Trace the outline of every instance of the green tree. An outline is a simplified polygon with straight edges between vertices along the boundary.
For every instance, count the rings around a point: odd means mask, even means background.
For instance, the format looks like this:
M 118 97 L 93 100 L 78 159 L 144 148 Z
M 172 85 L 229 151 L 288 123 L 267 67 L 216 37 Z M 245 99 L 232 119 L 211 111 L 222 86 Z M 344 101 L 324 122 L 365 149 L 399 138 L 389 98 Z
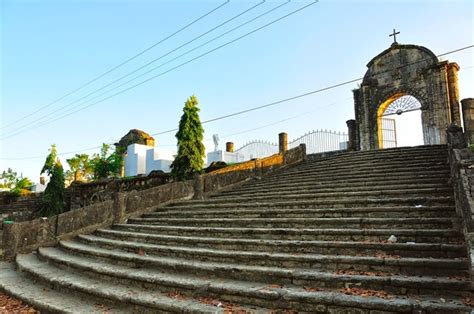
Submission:
M 89 181 L 92 177 L 94 171 L 93 166 L 88 154 L 77 154 L 71 158 L 66 160 L 69 165 L 70 170 L 66 172 L 66 178 L 71 181 Z
M 64 180 L 64 173 L 63 168 L 59 160 L 54 164 L 54 165 L 51 171 L 51 175 L 50 180 L 44 192 L 42 199 L 41 215 L 44 217 L 49 217 L 60 214 L 64 211 L 64 193 L 65 189 Z
M 6 169 L 8 170 L 2 172 L 0 176 L 0 187 L 10 190 L 10 193 L 16 196 L 26 195 L 30 193 L 30 189 L 33 183 L 26 177 L 18 176 L 16 171 L 15 173 L 11 168 Z
M 92 158 L 91 164 L 93 171 L 94 180 L 107 178 L 113 176 L 117 176 L 120 174 L 122 163 L 122 157 L 118 152 L 109 153 L 110 145 L 103 143 L 100 154 L 94 154 Z
M 43 167 L 40 173 L 41 174 L 45 173 L 51 176 L 52 172 L 54 169 L 57 159 L 57 152 L 56 145 L 54 144 L 52 144 L 50 149 L 49 150 L 50 153 L 48 155 L 46 159 Z
M 64 180 L 64 171 L 62 166 L 60 162 L 57 158 L 57 152 L 56 147 L 53 143 L 50 150 L 49 149 L 50 153 L 47 157 L 44 165 L 40 173 L 46 173 L 50 176 L 50 180 L 43 194 L 42 198 L 41 215 L 45 217 L 48 217 L 62 213 L 64 210 L 64 193 L 65 189 Z
M 5 172 L 4 170 L 0 176 L 1 184 L 0 182 L 0 187 L 7 189 L 11 189 L 14 187 L 17 180 L 17 172 L 15 172 L 10 168 L 8 168 Z
M 174 178 L 178 180 L 184 180 L 192 178 L 196 174 L 202 173 L 203 163 L 204 165 L 205 148 L 202 142 L 203 138 L 204 130 L 200 121 L 199 114 L 198 101 L 194 95 L 186 100 L 183 110 L 179 125 L 179 129 L 176 135 L 178 143 L 178 153 L 171 166 L 171 173 Z

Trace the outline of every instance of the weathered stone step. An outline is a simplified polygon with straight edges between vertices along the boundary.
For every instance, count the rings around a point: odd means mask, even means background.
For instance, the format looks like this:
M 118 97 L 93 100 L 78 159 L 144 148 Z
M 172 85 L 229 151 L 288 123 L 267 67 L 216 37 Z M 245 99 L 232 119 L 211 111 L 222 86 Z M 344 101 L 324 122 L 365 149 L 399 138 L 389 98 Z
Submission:
M 144 288 L 136 287 L 130 287 L 107 282 L 96 278 L 85 276 L 79 273 L 74 272 L 69 269 L 65 270 L 46 263 L 41 261 L 35 256 L 31 254 L 29 255 L 19 255 L 16 260 L 19 270 L 40 281 L 55 286 L 57 290 L 68 291 L 73 294 L 77 293 L 83 295 L 88 295 L 94 298 L 98 298 L 112 302 L 117 305 L 121 305 L 134 308 L 131 312 L 140 313 L 155 311 L 166 312 L 181 312 L 186 311 L 200 313 L 205 313 L 224 312 L 216 307 L 201 303 L 196 300 L 191 299 L 179 300 L 179 302 L 174 298 Z
M 286 295 L 302 290 L 304 286 L 325 287 L 324 292 L 336 292 L 327 288 L 362 287 L 372 289 L 387 290 L 393 293 L 413 293 L 430 291 L 436 295 L 441 290 L 465 291 L 469 286 L 469 282 L 465 280 L 456 280 L 444 278 L 421 277 L 408 278 L 394 275 L 390 277 L 385 274 L 373 275 L 350 275 L 302 270 L 294 271 L 288 284 L 287 271 L 280 269 L 259 268 L 261 273 L 276 277 L 283 281 L 285 285 L 269 285 L 265 283 L 235 280 L 228 278 L 224 280 L 217 280 L 210 278 L 205 278 L 189 274 L 184 275 L 169 273 L 165 273 L 151 269 L 135 269 L 130 267 L 113 265 L 108 263 L 100 263 L 89 258 L 67 255 L 56 249 L 40 249 L 41 258 L 60 267 L 71 267 L 89 275 L 99 276 L 105 280 L 133 286 L 139 285 L 166 293 L 174 287 L 186 297 L 196 297 L 196 292 L 200 291 L 212 295 L 226 295 L 226 301 L 264 305 L 269 308 L 276 307 L 283 308 L 288 306 L 288 298 L 281 303 L 277 304 L 280 293 L 274 293 L 280 290 Z M 292 308 L 297 311 L 303 308 Z M 253 271 L 260 271 L 256 267 Z M 323 292 L 322 288 L 317 292 Z
M 180 218 L 184 217 L 197 218 L 260 218 L 297 218 L 301 217 L 314 218 L 361 217 L 380 217 L 403 218 L 456 217 L 454 206 L 400 206 L 398 207 L 356 207 L 348 209 L 346 208 L 320 208 L 316 209 L 312 208 L 302 209 L 277 209 L 273 208 L 263 209 L 238 209 L 216 210 L 175 210 L 171 207 L 160 208 L 155 212 L 144 214 L 142 218 L 157 218 L 161 217 L 168 218 Z
M 113 313 L 129 313 L 133 312 L 133 308 L 123 304 L 119 306 L 110 303 L 104 304 L 103 300 L 82 298 L 78 296 L 70 294 L 65 294 L 60 291 L 53 290 L 49 285 L 43 285 L 29 277 L 24 273 L 16 271 L 13 264 L 2 262 L 0 265 L 0 290 L 22 301 L 27 304 L 31 305 L 43 313 L 102 313 L 106 312 Z
M 324 199 L 277 201 L 272 202 L 268 201 L 252 202 L 247 199 L 246 201 L 230 203 L 194 204 L 189 203 L 173 204 L 159 208 L 162 210 L 181 210 L 185 211 L 194 210 L 215 210 L 219 209 L 224 210 L 249 209 L 301 209 L 310 208 L 314 209 L 323 208 L 343 208 L 366 207 L 370 208 L 385 207 L 412 206 L 453 206 L 455 201 L 450 197 L 418 197 L 416 198 L 370 198 L 346 199 L 341 198 L 329 200 Z
M 390 228 L 403 228 L 407 226 L 414 228 L 453 228 L 452 219 L 446 218 L 246 218 L 181 218 L 135 218 L 129 220 L 130 223 L 137 224 L 171 225 L 182 226 L 195 226 L 216 227 L 228 225 L 234 226 L 259 228 L 263 227 L 286 228 L 312 228 L 316 227 L 321 228 L 375 228 L 379 229 Z
M 309 178 L 321 180 L 322 179 L 330 179 L 327 177 L 337 177 L 337 176 L 353 178 L 378 177 L 382 176 L 390 178 L 401 178 L 405 179 L 420 176 L 424 177 L 439 176 L 449 176 L 449 170 L 445 167 L 431 167 L 427 169 L 420 168 L 418 169 L 407 169 L 403 168 L 388 170 L 390 171 L 369 168 L 360 170 L 348 171 L 345 169 L 326 171 L 305 171 L 301 173 L 293 174 L 286 174 L 282 177 L 276 176 L 262 178 L 262 182 L 273 182 L 283 180 L 297 180 L 303 178 Z
M 240 228 L 231 226 L 229 227 L 198 227 L 176 226 L 142 225 L 128 223 L 130 224 L 117 224 L 113 226 L 114 230 L 137 232 L 152 234 L 192 236 L 253 239 L 298 240 L 343 241 L 385 241 L 392 235 L 396 235 L 399 242 L 436 243 L 463 243 L 463 237 L 459 231 L 452 229 L 348 229 L 337 228 L 335 229 L 326 228 L 322 229 L 310 228 L 306 229 L 300 228 Z
M 385 187 L 380 187 L 367 190 L 351 191 L 329 191 L 315 191 L 302 189 L 299 191 L 288 191 L 282 190 L 257 192 L 249 195 L 242 193 L 243 194 L 221 195 L 215 195 L 205 201 L 216 202 L 224 202 L 234 200 L 238 201 L 244 198 L 250 199 L 253 201 L 265 200 L 269 199 L 273 200 L 284 199 L 311 199 L 315 198 L 319 199 L 345 197 L 391 197 L 402 196 L 409 197 L 430 195 L 443 196 L 447 196 L 452 195 L 453 192 L 452 187 L 420 188 L 413 188 L 385 189 Z
M 330 160 L 357 158 L 388 158 L 400 156 L 409 157 L 440 155 L 447 156 L 448 150 L 446 145 L 440 147 L 413 147 L 375 150 L 355 151 L 349 152 L 345 152 L 338 154 L 331 155 L 324 157 L 317 157 L 310 155 L 309 157 L 312 159 L 321 160 L 325 160 L 332 159 Z
M 331 186 L 311 184 L 301 185 L 294 184 L 296 185 L 282 186 L 275 186 L 271 185 L 264 187 L 258 187 L 248 186 L 221 192 L 210 197 L 222 197 L 236 195 L 234 196 L 245 195 L 253 195 L 265 192 L 282 191 L 280 192 L 292 193 L 301 191 L 303 193 L 313 193 L 320 192 L 318 193 L 339 192 L 363 192 L 373 190 L 374 186 L 349 184 L 335 186 L 331 184 Z M 385 183 L 380 189 L 388 190 L 405 189 L 450 189 L 452 192 L 452 187 L 443 182 L 444 183 L 427 183 L 393 184 Z
M 379 182 L 386 180 L 394 181 L 401 180 L 411 180 L 412 183 L 417 182 L 421 179 L 439 179 L 448 180 L 451 174 L 447 171 L 440 172 L 439 170 L 435 172 L 425 172 L 415 173 L 411 172 L 387 173 L 375 173 L 371 175 L 369 173 L 365 174 L 352 175 L 348 176 L 343 173 L 336 175 L 321 175 L 286 177 L 282 179 L 266 177 L 260 180 L 250 181 L 246 184 L 253 184 L 255 187 L 264 185 L 265 186 L 282 183 L 291 183 L 296 184 L 301 183 L 301 184 L 314 182 L 313 183 L 321 182 L 321 184 L 329 184 L 332 182 L 342 182 L 346 183 L 353 182 L 358 182 L 366 180 L 368 182 Z
M 209 263 L 209 267 L 215 268 L 216 264 L 225 263 L 236 263 L 248 266 L 256 266 L 294 268 L 308 268 L 313 270 L 338 271 L 346 270 L 365 271 L 381 271 L 411 276 L 416 275 L 463 276 L 467 275 L 467 259 L 463 258 L 436 259 L 432 258 L 410 258 L 387 255 L 369 256 L 357 256 L 335 255 L 273 253 L 262 252 L 210 249 L 175 246 L 164 246 L 126 241 L 120 241 L 90 236 L 81 236 L 77 240 L 82 241 L 82 246 L 78 248 L 77 243 L 62 241 L 60 246 L 69 252 L 77 252 L 94 255 L 99 257 L 106 253 L 107 258 L 114 258 L 117 262 L 120 257 L 124 257 L 124 253 L 130 253 L 145 252 L 155 264 L 159 260 L 167 258 L 175 262 L 187 260 L 195 262 L 199 261 Z M 97 248 L 102 249 L 102 254 L 97 255 Z M 137 262 L 137 258 L 132 260 Z
M 215 208 L 247 208 L 251 207 L 256 208 L 262 207 L 287 208 L 308 208 L 307 206 L 318 208 L 317 206 L 320 205 L 331 208 L 371 206 L 376 207 L 382 206 L 413 205 L 453 205 L 453 196 L 430 196 L 432 195 L 423 196 L 384 197 L 370 196 L 357 198 L 340 196 L 335 198 L 316 198 L 309 196 L 306 198 L 283 197 L 266 199 L 256 202 L 253 198 L 237 197 L 226 199 L 221 199 L 215 198 L 203 200 L 192 200 L 178 201 L 165 206 L 168 208 L 194 208 L 192 209 L 204 208 L 208 209 Z
M 366 161 L 377 163 L 380 162 L 403 161 L 407 164 L 422 162 L 426 160 L 439 161 L 445 161 L 448 159 L 448 155 L 447 151 L 439 152 L 434 151 L 432 152 L 422 154 L 415 152 L 403 154 L 395 154 L 393 153 L 384 155 L 382 154 L 373 154 L 362 152 L 352 152 L 330 156 L 322 158 L 318 158 L 314 156 L 308 156 L 308 160 L 305 161 L 308 163 L 315 163 L 328 164 L 335 163 L 344 164 L 348 162 L 351 163 L 356 163 Z
M 241 186 L 235 189 L 235 191 L 258 190 L 260 189 L 265 190 L 276 188 L 295 188 L 302 187 L 300 188 L 325 187 L 344 188 L 357 187 L 370 187 L 380 185 L 397 185 L 430 184 L 447 186 L 448 184 L 449 177 L 443 176 L 436 177 L 427 177 L 407 179 L 391 178 L 377 178 L 373 179 L 369 178 L 349 178 L 329 181 L 301 180 L 298 182 L 287 182 L 286 180 L 276 181 L 269 184 L 265 184 L 265 181 L 255 179 L 247 182 Z M 219 193 L 225 193 L 228 191 L 222 191 Z
M 368 157 L 361 156 L 345 157 L 321 159 L 308 159 L 302 162 L 288 166 L 287 170 L 290 171 L 302 167 L 316 167 L 320 166 L 337 167 L 346 167 L 350 165 L 354 165 L 354 167 L 365 166 L 368 164 L 373 164 L 377 166 L 390 165 L 416 165 L 428 163 L 439 164 L 447 164 L 448 159 L 448 155 L 443 153 L 444 154 L 436 154 L 416 156 L 417 155 L 394 155 L 381 158 L 377 156 L 366 156 Z
M 359 254 L 370 255 L 374 255 L 379 252 L 406 257 L 425 257 L 444 258 L 453 257 L 467 257 L 465 245 L 453 244 L 409 243 L 396 243 L 345 241 L 327 241 L 273 240 L 251 239 L 236 239 L 228 238 L 172 236 L 166 235 L 157 235 L 102 229 L 95 232 L 95 236 L 109 239 L 162 245 L 179 246 L 181 245 L 189 247 L 231 250 L 249 250 L 260 252 L 278 253 L 340 255 L 355 255 Z
M 419 172 L 425 170 L 444 170 L 448 169 L 447 161 L 441 162 L 429 162 L 412 164 L 408 164 L 406 162 L 393 163 L 395 162 L 378 164 L 367 162 L 363 164 L 355 165 L 351 163 L 339 165 L 340 164 L 334 164 L 302 163 L 284 172 L 271 175 L 271 177 L 292 176 L 302 174 L 324 173 L 339 172 L 345 171 L 347 174 L 364 172 L 371 169 L 374 172 L 396 172 L 402 170 L 411 170 Z
M 347 153 L 343 155 L 336 155 L 323 158 L 315 158 L 312 156 L 308 156 L 309 158 L 304 162 L 308 163 L 329 164 L 341 164 L 354 163 L 354 164 L 366 162 L 380 163 L 391 162 L 398 162 L 402 161 L 406 164 L 413 164 L 426 161 L 442 162 L 446 162 L 448 158 L 447 150 L 444 152 L 431 152 L 428 154 L 422 154 L 417 153 L 413 154 L 392 154 L 384 156 L 378 155 L 364 155 L 361 153 Z

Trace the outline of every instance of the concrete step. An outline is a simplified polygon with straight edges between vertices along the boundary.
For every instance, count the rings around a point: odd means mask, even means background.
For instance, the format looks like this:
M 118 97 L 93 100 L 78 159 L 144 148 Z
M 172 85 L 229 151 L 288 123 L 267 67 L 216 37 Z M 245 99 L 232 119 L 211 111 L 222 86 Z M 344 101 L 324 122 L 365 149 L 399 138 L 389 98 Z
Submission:
M 376 155 L 363 155 L 351 154 L 328 157 L 321 159 L 308 157 L 305 161 L 299 164 L 293 164 L 297 167 L 304 164 L 308 165 L 313 164 L 317 165 L 340 166 L 344 166 L 352 164 L 356 167 L 358 166 L 362 166 L 368 163 L 372 163 L 378 165 L 394 163 L 403 163 L 407 165 L 428 162 L 438 163 L 439 162 L 446 163 L 448 159 L 448 155 L 444 151 L 443 153 L 431 152 L 433 153 L 420 155 L 421 154 L 406 154 L 402 155 L 392 154 L 384 156 Z
M 452 218 L 135 218 L 128 221 L 133 224 L 146 224 L 176 226 L 192 226 L 209 227 L 232 226 L 245 227 L 266 228 L 312 228 L 316 227 L 321 228 L 350 228 L 381 229 L 402 228 L 410 226 L 412 228 L 451 228 L 455 225 Z
M 113 226 L 114 230 L 160 235 L 181 236 L 193 236 L 206 237 L 243 239 L 284 240 L 302 240 L 331 241 L 386 241 L 392 234 L 398 238 L 398 242 L 435 243 L 445 243 L 458 244 L 463 243 L 463 236 L 459 231 L 452 229 L 364 229 L 337 228 L 335 229 L 325 228 L 250 228 L 229 226 L 221 227 L 199 227 L 177 226 L 144 225 L 137 224 L 118 224 Z
M 333 160 L 338 159 L 361 158 L 387 158 L 400 156 L 411 157 L 425 156 L 436 155 L 447 155 L 448 151 L 446 144 L 439 147 L 428 146 L 422 147 L 415 147 L 395 148 L 374 150 L 343 152 L 339 154 L 332 155 L 321 158 L 318 158 L 314 156 L 309 156 L 313 159 L 324 160 L 330 159 Z
M 256 179 L 248 182 L 247 184 L 251 184 L 254 186 L 265 186 L 282 183 L 288 183 L 299 184 L 310 183 L 331 184 L 332 182 L 337 183 L 350 183 L 364 181 L 378 183 L 385 181 L 405 181 L 409 180 L 412 184 L 422 179 L 427 179 L 431 180 L 435 179 L 447 181 L 450 177 L 449 171 L 443 171 L 427 172 L 427 171 L 416 173 L 408 171 L 409 172 L 389 173 L 378 173 L 352 174 L 349 176 L 344 173 L 340 173 L 332 175 L 321 175 L 286 177 L 284 179 L 278 178 L 265 177 L 260 180 Z
M 224 267 L 230 263 L 248 266 L 278 267 L 291 269 L 298 268 L 325 271 L 380 271 L 410 276 L 416 275 L 441 276 L 467 276 L 467 269 L 468 263 L 466 258 L 411 258 L 387 255 L 365 256 L 305 254 L 293 254 L 211 249 L 175 246 L 164 246 L 128 241 L 120 241 L 84 235 L 77 239 L 81 243 L 65 241 L 61 241 L 61 248 L 65 251 L 83 256 L 95 256 L 95 258 L 106 258 L 117 262 L 126 260 L 126 265 L 137 265 L 141 263 L 141 267 L 170 267 L 170 262 L 175 271 L 189 272 L 198 275 L 195 271 L 185 267 L 193 268 L 193 264 L 198 262 L 205 263 L 208 268 L 202 275 L 207 276 L 211 275 L 227 278 L 232 277 L 224 272 L 237 271 L 232 268 Z M 144 252 L 147 263 L 143 260 L 138 252 Z M 191 261 L 184 267 L 176 268 L 185 261 Z M 216 264 L 222 266 L 219 272 L 216 268 Z M 209 272 L 209 268 L 214 269 L 217 273 Z M 240 276 L 245 276 L 241 272 Z
M 424 170 L 446 170 L 449 168 L 447 161 L 439 162 L 428 162 L 413 164 L 407 164 L 406 162 L 392 163 L 384 164 L 386 163 L 379 163 L 381 164 L 367 162 L 363 164 L 353 165 L 352 163 L 344 164 L 329 164 L 307 163 L 302 163 L 297 166 L 287 170 L 283 173 L 279 173 L 272 175 L 272 177 L 291 176 L 303 174 L 305 175 L 318 173 L 319 174 L 338 172 L 344 172 L 348 174 L 365 172 L 371 170 L 374 172 L 381 172 L 385 173 L 390 172 L 406 171 L 410 170 L 420 172 Z
M 62 269 L 41 261 L 35 256 L 30 254 L 28 255 L 18 255 L 16 262 L 20 271 L 41 282 L 46 283 L 68 294 L 78 294 L 83 296 L 102 299 L 113 303 L 117 306 L 121 305 L 133 309 L 128 313 L 149 313 L 158 311 L 161 312 L 188 312 L 205 313 L 224 312 L 220 309 L 206 304 L 201 303 L 197 300 L 191 299 L 178 300 L 161 293 L 139 287 L 131 287 L 107 282 L 99 278 L 86 276 L 70 269 Z
M 211 195 L 210 198 L 217 197 L 257 195 L 263 192 L 276 192 L 274 191 L 284 192 L 288 194 L 302 191 L 303 194 L 312 193 L 323 193 L 346 192 L 364 192 L 374 190 L 374 186 L 349 184 L 336 186 L 332 185 L 330 187 L 323 185 L 308 184 L 304 185 L 300 185 L 294 184 L 295 185 L 283 186 L 278 186 L 270 185 L 266 187 L 258 187 L 248 186 L 221 192 L 215 195 Z M 397 190 L 404 189 L 408 190 L 421 189 L 450 189 L 452 192 L 452 187 L 443 182 L 439 183 L 427 183 L 393 184 L 385 183 L 382 188 L 385 190 Z
M 456 217 L 455 208 L 452 206 L 399 206 L 397 207 L 356 207 L 348 209 L 344 208 L 328 208 L 286 209 L 277 209 L 273 208 L 263 209 L 238 209 L 216 210 L 177 210 L 172 207 L 159 208 L 158 211 L 142 215 L 143 218 L 182 218 L 186 217 L 193 218 L 300 218 L 304 217 L 311 218 L 316 218 L 363 217 L 417 218 L 425 217 L 426 218 Z
M 370 187 L 384 185 L 390 186 L 397 185 L 408 185 L 423 184 L 430 185 L 428 184 L 448 186 L 449 177 L 443 176 L 433 177 L 429 177 L 401 179 L 399 178 L 373 178 L 375 179 L 367 178 L 350 178 L 327 181 L 304 180 L 304 178 L 298 182 L 282 180 L 273 182 L 270 184 L 266 184 L 264 180 L 253 179 L 234 189 L 226 191 L 222 191 L 218 194 L 225 194 L 230 191 L 267 190 L 282 188 L 297 189 L 298 187 L 307 188 L 349 188 L 353 187 L 356 188 Z
M 278 240 L 244 239 L 220 238 L 209 237 L 157 235 L 104 229 L 100 229 L 93 234 L 97 237 L 123 241 L 129 241 L 159 245 L 180 246 L 226 250 L 248 250 L 260 252 L 277 253 L 342 255 L 355 255 L 359 254 L 368 255 L 374 255 L 381 252 L 392 255 L 397 255 L 405 257 L 423 257 L 444 258 L 467 257 L 466 247 L 462 244 L 416 243 L 398 243 L 376 242 L 344 241 L 321 241 L 313 240 L 309 241 L 293 240 Z
M 394 154 L 383 157 L 379 155 L 369 155 L 365 156 L 351 155 L 350 154 L 343 156 L 340 155 L 321 159 L 309 159 L 304 162 L 307 164 L 344 165 L 351 164 L 358 165 L 362 165 L 368 162 L 371 163 L 378 164 L 397 163 L 401 162 L 405 164 L 415 164 L 427 162 L 433 162 L 435 163 L 442 162 L 446 163 L 448 159 L 448 153 L 441 153 L 435 152 L 426 155 L 414 154 L 400 155 Z
M 304 179 L 303 181 L 313 180 L 314 181 L 330 181 L 335 179 L 339 180 L 342 178 L 378 178 L 383 177 L 391 179 L 401 178 L 402 179 L 415 179 L 421 177 L 439 177 L 444 176 L 445 178 L 449 178 L 450 174 L 449 170 L 445 168 L 441 169 L 431 168 L 433 169 L 419 170 L 408 170 L 402 169 L 398 171 L 378 171 L 377 169 L 373 170 L 369 169 L 355 172 L 348 172 L 343 169 L 341 170 L 326 172 L 319 172 L 309 173 L 305 175 L 301 174 L 274 176 L 272 177 L 264 177 L 261 182 L 278 182 L 282 180 L 287 181 L 292 181 Z
M 257 202 L 252 198 L 241 198 L 235 197 L 227 199 L 221 199 L 215 198 L 203 200 L 194 200 L 178 201 L 170 204 L 162 208 L 169 208 L 194 209 L 203 208 L 207 209 L 218 208 L 267 208 L 271 207 L 276 208 L 319 208 L 323 206 L 327 208 L 358 207 L 403 206 L 421 206 L 441 205 L 448 206 L 453 205 L 454 200 L 452 196 L 428 196 L 398 197 L 379 197 L 375 196 L 359 197 L 347 197 L 341 196 L 333 198 L 315 198 L 310 195 L 306 198 L 288 197 L 284 196 L 277 198 L 261 199 Z
M 248 195 L 247 194 L 215 195 L 205 201 L 216 202 L 222 202 L 235 200 L 237 201 L 244 198 L 251 199 L 252 201 L 267 200 L 290 199 L 300 200 L 303 199 L 319 199 L 345 197 L 392 197 L 401 196 L 410 197 L 430 195 L 441 196 L 448 196 L 453 194 L 452 187 L 421 188 L 409 188 L 387 189 L 383 187 L 365 190 L 351 191 L 324 191 L 303 190 L 297 191 L 276 190 L 274 191 L 264 191 L 255 193 Z
M 112 281 L 129 287 L 144 286 L 150 290 L 166 293 L 171 287 L 182 294 L 184 298 L 196 298 L 200 295 L 213 296 L 225 296 L 223 303 L 230 301 L 235 304 L 248 303 L 275 309 L 275 308 L 314 312 L 327 311 L 334 305 L 346 307 L 343 301 L 347 299 L 340 291 L 328 288 L 315 291 L 291 283 L 283 285 L 270 285 L 250 280 L 245 281 L 228 279 L 222 280 L 192 275 L 183 276 L 175 273 L 165 273 L 148 268 L 138 270 L 130 267 L 101 263 L 89 258 L 68 256 L 64 257 L 63 252 L 55 249 L 43 249 L 39 252 L 49 263 L 53 263 L 59 267 L 71 267 L 89 275 L 102 278 L 107 281 Z M 436 286 L 444 288 L 456 288 L 460 290 L 465 286 L 465 282 L 446 279 L 437 279 L 427 277 L 413 280 L 419 285 L 412 287 L 419 291 L 421 287 L 429 288 L 436 293 Z M 404 296 L 395 296 L 398 300 L 395 306 L 395 300 L 387 302 L 380 298 L 368 298 L 372 302 L 377 300 L 375 308 L 382 310 L 400 308 L 401 304 L 406 304 L 406 309 L 414 308 L 418 302 L 410 299 L 408 305 Z M 299 277 L 304 280 L 311 278 L 312 283 L 317 277 L 322 282 L 330 283 L 330 279 L 341 278 L 343 277 L 329 273 L 303 272 L 295 273 L 295 279 Z M 390 280 L 386 277 L 373 279 L 368 276 L 358 276 L 369 285 L 385 282 L 390 287 Z M 359 307 L 363 308 L 368 306 L 367 299 L 355 297 L 352 301 L 358 301 L 349 305 L 351 309 Z M 465 309 L 457 299 L 449 305 L 449 309 L 454 310 Z M 395 277 L 394 291 L 400 290 L 397 286 L 397 279 L 401 283 L 414 285 L 401 277 Z M 427 299 L 422 298 L 424 304 L 436 299 L 432 297 Z M 273 269 L 277 273 L 286 276 L 285 272 L 279 269 Z M 271 269 L 260 268 L 268 273 Z M 350 285 L 352 280 L 346 280 L 346 284 Z M 437 309 L 448 309 L 445 305 Z M 256 309 L 250 312 L 261 312 Z M 306 298 L 301 298 L 303 293 Z
M 239 304 L 246 303 L 264 305 L 269 308 L 276 306 L 280 308 L 288 307 L 288 303 L 274 304 L 278 301 L 274 293 L 280 289 L 285 289 L 286 295 L 291 294 L 308 285 L 323 288 L 317 292 L 334 292 L 336 288 L 361 287 L 368 289 L 387 290 L 395 294 L 404 293 L 412 293 L 421 291 L 425 293 L 429 291 L 436 296 L 442 291 L 450 290 L 462 292 L 469 288 L 469 281 L 458 279 L 423 277 L 406 278 L 394 275 L 389 278 L 386 274 L 364 275 L 337 274 L 330 272 L 319 272 L 304 270 L 295 270 L 289 279 L 287 270 L 256 267 L 252 271 L 260 272 L 262 276 L 267 273 L 268 280 L 272 275 L 283 280 L 283 284 L 270 286 L 264 282 L 234 280 L 227 278 L 223 280 L 186 274 L 163 272 L 148 268 L 144 269 L 136 269 L 125 266 L 119 266 L 104 262 L 99 262 L 93 259 L 68 255 L 57 249 L 40 249 L 41 257 L 50 263 L 63 268 L 71 268 L 91 276 L 98 276 L 106 280 L 133 287 L 138 285 L 162 292 L 167 292 L 171 289 L 178 289 L 184 296 L 195 299 L 199 292 L 217 296 L 224 295 L 228 301 Z M 295 311 L 302 308 L 294 308 Z
M 83 298 L 77 295 L 69 294 L 65 294 L 61 291 L 54 290 L 49 284 L 46 285 L 34 280 L 25 273 L 16 271 L 14 265 L 10 263 L 0 262 L 0 290 L 34 307 L 43 313 L 102 313 L 106 312 L 113 313 L 129 313 L 133 312 L 133 307 L 122 304 L 119 305 L 105 302 L 105 305 L 103 299 Z M 50 273 L 49 276 L 54 276 L 54 273 Z

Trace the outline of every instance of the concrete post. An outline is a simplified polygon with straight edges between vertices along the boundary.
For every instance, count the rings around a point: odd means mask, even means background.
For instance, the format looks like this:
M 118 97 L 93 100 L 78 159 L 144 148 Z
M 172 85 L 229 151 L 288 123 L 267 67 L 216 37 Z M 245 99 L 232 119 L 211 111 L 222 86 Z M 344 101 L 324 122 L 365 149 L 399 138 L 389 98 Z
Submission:
M 346 122 L 348 129 L 348 144 L 347 148 L 349 151 L 353 151 L 356 150 L 356 121 L 353 119 L 349 120 L 346 121 Z
M 464 130 L 466 141 L 470 144 L 474 144 L 474 98 L 469 98 L 461 100 L 462 110 L 463 116 Z
M 233 153 L 234 151 L 234 143 L 232 142 L 226 142 L 226 152 L 228 152 Z
M 280 154 L 284 154 L 288 149 L 288 134 L 283 132 L 279 134 L 279 152 Z

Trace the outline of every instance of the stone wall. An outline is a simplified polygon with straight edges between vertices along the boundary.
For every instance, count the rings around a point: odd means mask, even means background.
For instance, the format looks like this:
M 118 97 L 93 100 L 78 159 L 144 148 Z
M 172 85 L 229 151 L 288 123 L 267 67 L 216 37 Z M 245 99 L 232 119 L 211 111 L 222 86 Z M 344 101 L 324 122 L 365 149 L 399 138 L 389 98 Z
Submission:
M 90 233 L 99 228 L 107 227 L 115 223 L 123 223 L 129 218 L 138 216 L 154 210 L 158 207 L 179 199 L 202 198 L 221 189 L 230 187 L 236 184 L 240 184 L 252 178 L 261 176 L 300 162 L 306 159 L 306 152 L 305 145 L 303 144 L 282 154 L 278 154 L 265 158 L 252 160 L 247 162 L 226 167 L 215 172 L 198 176 L 193 180 L 164 184 L 143 190 L 121 191 L 114 192 L 111 200 L 107 200 L 84 207 L 72 210 L 50 218 L 41 218 L 29 221 L 4 224 L 2 245 L 4 252 L 3 259 L 10 260 L 14 258 L 17 253 L 26 253 L 43 246 L 53 246 L 61 239 L 71 237 L 81 233 Z
M 17 197 L 13 198 L 7 194 L 0 203 L 0 224 L 4 220 L 22 221 L 29 220 L 35 218 L 35 213 L 40 209 L 41 203 L 41 198 L 42 194 L 32 194 L 28 196 Z
M 170 174 L 160 173 L 152 173 L 149 175 L 130 178 L 114 178 L 96 182 L 73 184 L 67 189 L 68 193 L 67 199 L 68 207 L 72 209 L 87 206 L 99 202 L 110 200 L 112 200 L 115 192 L 122 192 L 136 190 L 142 190 L 168 183 L 171 179 Z
M 473 217 L 474 219 L 474 202 L 473 198 L 474 186 L 474 156 L 473 152 L 466 148 L 467 149 L 456 149 L 450 150 L 450 156 L 451 174 L 454 187 L 456 203 L 456 208 L 458 216 L 462 218 L 464 233 L 474 232 Z
M 468 255 L 470 262 L 471 279 L 474 279 L 474 201 L 473 197 L 474 189 L 474 152 L 467 148 L 455 148 L 450 145 L 449 152 L 449 158 L 451 170 L 451 176 L 454 192 L 456 211 L 457 215 L 461 220 L 461 224 L 459 227 L 464 235 L 466 243 L 470 252 Z M 448 133 L 448 139 L 450 137 Z

